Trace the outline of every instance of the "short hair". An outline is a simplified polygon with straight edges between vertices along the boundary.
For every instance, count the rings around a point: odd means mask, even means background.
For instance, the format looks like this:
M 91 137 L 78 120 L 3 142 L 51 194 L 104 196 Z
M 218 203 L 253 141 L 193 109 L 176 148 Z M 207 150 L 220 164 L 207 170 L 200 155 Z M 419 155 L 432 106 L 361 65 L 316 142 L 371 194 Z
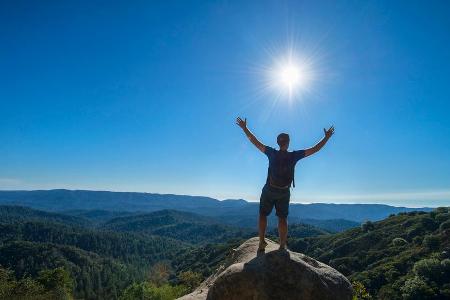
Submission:
M 288 144 L 290 140 L 289 135 L 286 133 L 280 133 L 277 137 L 277 143 L 280 147 L 284 146 Z

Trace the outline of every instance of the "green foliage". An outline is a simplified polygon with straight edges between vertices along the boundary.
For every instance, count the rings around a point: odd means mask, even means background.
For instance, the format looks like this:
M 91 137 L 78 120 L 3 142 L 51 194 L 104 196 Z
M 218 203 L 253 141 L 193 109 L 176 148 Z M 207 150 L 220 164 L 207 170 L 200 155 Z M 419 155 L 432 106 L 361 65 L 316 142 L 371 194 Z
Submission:
M 329 219 L 325 220 L 317 219 L 302 219 L 304 218 L 300 219 L 301 224 L 305 224 L 314 226 L 316 228 L 322 229 L 326 231 L 325 233 L 333 233 L 340 232 L 353 228 L 359 227 L 360 223 L 357 222 L 344 219 Z M 294 236 L 299 237 L 299 236 L 294 235 Z M 293 223 L 295 222 L 290 222 Z M 290 227 L 292 226 L 291 224 Z
M 414 264 L 413 271 L 416 275 L 420 277 L 425 278 L 432 280 L 438 279 L 441 275 L 441 264 L 439 260 L 435 258 L 426 258 L 428 259 L 423 259 L 419 261 L 418 261 Z
M 352 283 L 353 291 L 353 300 L 371 300 L 372 298 L 362 283 L 357 281 L 353 281 Z
M 19 280 L 16 279 L 12 271 L 0 268 L 0 299 L 12 299 L 49 300 L 55 299 L 56 300 L 72 299 L 72 279 L 67 271 L 61 268 L 50 270 L 41 271 L 39 276 L 35 279 L 28 277 L 24 277 Z
M 428 213 L 420 212 L 401 213 L 378 222 L 372 223 L 364 223 L 360 229 L 356 228 L 335 234 L 299 239 L 290 239 L 288 243 L 293 251 L 300 251 L 334 267 L 352 280 L 361 282 L 373 298 L 399 300 L 403 297 L 410 299 L 420 299 L 424 297 L 436 297 L 433 299 L 446 299 L 450 285 L 450 240 L 444 231 L 440 230 L 441 226 L 448 226 L 437 221 L 439 214 L 448 213 L 447 208 L 443 208 L 438 212 Z
M 328 234 L 331 233 L 327 231 L 311 225 L 299 223 L 295 224 L 295 223 L 289 225 L 288 235 L 291 237 L 302 238 L 315 236 Z M 273 228 L 273 229 L 268 233 L 278 237 L 278 230 L 277 228 Z
M 194 232 L 183 231 L 183 239 L 189 243 L 161 236 L 152 235 L 145 232 L 119 232 L 107 230 L 99 224 L 95 225 L 80 218 L 51 213 L 47 213 L 20 207 L 0 207 L 0 264 L 12 270 L 0 272 L 0 277 L 5 279 L 0 282 L 0 299 L 8 299 L 7 295 L 24 299 L 38 299 L 36 295 L 46 294 L 45 299 L 64 299 L 73 289 L 73 294 L 76 299 L 117 299 L 130 284 L 150 280 L 161 293 L 171 286 L 179 285 L 187 292 L 216 269 L 232 248 L 243 242 L 240 232 L 231 230 L 225 233 L 221 230 L 229 228 L 219 226 L 208 219 L 197 215 L 172 212 L 163 212 L 155 214 L 158 228 L 178 228 L 179 224 L 185 225 L 191 221 L 197 224 L 213 224 L 206 229 L 198 227 L 203 241 L 208 241 L 208 236 L 215 236 L 210 240 L 215 241 L 216 235 L 224 239 L 221 243 L 206 244 L 199 246 L 191 246 L 199 241 Z M 167 217 L 175 217 L 174 221 L 168 225 Z M 108 212 L 105 218 L 116 215 Z M 137 220 L 138 225 L 141 217 L 126 220 Z M 18 281 L 9 278 L 17 278 L 25 278 Z M 175 274 L 184 274 L 181 278 Z M 74 280 L 68 280 L 67 274 Z M 149 221 L 148 215 L 145 220 Z
M 433 235 L 426 235 L 423 240 L 423 245 L 429 249 L 432 250 L 436 250 L 439 248 L 440 244 L 440 240 L 439 236 Z
M 434 290 L 430 287 L 426 281 L 418 276 L 416 276 L 406 280 L 404 285 L 402 286 L 400 290 L 402 293 L 403 299 L 412 300 L 417 300 L 430 299 L 436 295 Z
M 447 213 L 449 212 L 449 208 L 447 207 L 439 207 L 435 209 L 435 212 L 439 214 L 446 213 Z
M 374 225 L 373 222 L 369 221 L 367 221 L 361 224 L 361 230 L 364 232 L 368 232 L 374 229 Z
M 441 223 L 446 221 L 450 220 L 450 213 L 446 212 L 444 213 L 437 213 L 437 216 L 436 214 L 435 219 L 436 221 Z
M 172 265 L 178 272 L 191 271 L 201 274 L 204 279 L 213 273 L 227 258 L 234 248 L 238 247 L 244 240 L 240 239 L 230 240 L 225 243 L 217 244 L 209 244 L 197 248 L 189 249 L 172 260 Z
M 399 237 L 392 239 L 392 244 L 397 247 L 403 246 L 408 244 L 408 243 L 405 239 L 401 238 L 397 238 Z
M 73 291 L 73 280 L 70 276 L 69 272 L 67 272 L 64 268 L 61 267 L 49 270 L 43 270 L 39 272 L 39 276 L 37 277 L 37 281 L 47 290 L 53 291 L 58 298 L 62 299 L 69 298 Z
M 86 219 L 57 213 L 48 212 L 36 210 L 27 207 L 8 205 L 0 205 L 0 219 L 2 223 L 10 224 L 14 224 L 20 222 L 30 221 L 45 222 L 50 222 L 83 227 L 91 225 L 91 222 Z
M 441 232 L 442 231 L 449 230 L 450 228 L 450 220 L 448 220 L 442 223 L 441 224 L 439 228 Z
M 421 245 L 423 241 L 423 237 L 421 236 L 415 236 L 413 239 L 413 243 L 416 245 Z
M 197 286 L 199 286 L 203 279 L 201 274 L 194 272 L 190 271 L 185 271 L 181 272 L 178 276 L 179 281 L 185 286 L 189 289 L 189 292 L 193 291 Z
M 125 289 L 124 293 L 120 296 L 119 300 L 137 300 L 135 299 L 144 300 L 172 300 L 178 298 L 183 295 L 187 293 L 187 289 L 185 286 L 181 285 L 172 286 L 168 284 L 164 284 L 160 286 L 147 282 L 142 282 L 140 283 L 134 283 Z
M 119 217 L 111 220 L 102 225 L 103 229 L 122 232 L 131 232 L 154 236 L 154 235 L 168 237 L 188 243 L 197 244 L 204 244 L 214 242 L 221 242 L 233 238 L 248 238 L 256 233 L 254 230 L 240 228 L 222 224 L 212 218 L 192 213 L 172 210 L 163 210 L 150 213 L 121 217 Z
M 164 262 L 159 262 L 152 266 L 149 276 L 149 281 L 154 284 L 158 286 L 168 283 L 169 277 L 171 272 L 169 263 Z

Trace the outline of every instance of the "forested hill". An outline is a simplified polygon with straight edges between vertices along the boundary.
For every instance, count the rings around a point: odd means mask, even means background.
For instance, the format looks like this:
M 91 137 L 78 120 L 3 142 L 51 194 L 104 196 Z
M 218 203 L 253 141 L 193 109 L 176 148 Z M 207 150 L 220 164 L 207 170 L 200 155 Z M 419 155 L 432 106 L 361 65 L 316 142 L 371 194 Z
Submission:
M 450 299 L 450 209 L 443 207 L 429 213 L 421 212 L 400 213 L 378 222 L 365 222 L 358 228 L 351 229 L 341 233 L 302 239 L 291 239 L 289 245 L 295 251 L 300 251 L 334 267 L 352 280 L 358 281 L 368 288 L 371 295 L 383 299 Z
M 119 299 L 132 299 L 136 293 L 162 293 L 179 296 L 195 288 L 198 283 L 213 272 L 233 250 L 238 245 L 250 235 L 255 235 L 254 231 L 223 224 L 216 217 L 204 216 L 184 211 L 164 210 L 147 213 L 95 211 L 71 211 L 71 215 L 52 213 L 16 206 L 0 206 L 0 292 L 6 290 L 12 295 L 27 298 L 30 293 L 44 295 L 42 299 L 53 299 L 46 296 L 63 291 L 82 299 Z M 292 250 L 305 253 L 336 268 L 354 281 L 362 282 L 373 296 L 384 299 L 445 299 L 450 296 L 450 243 L 450 212 L 448 208 L 439 208 L 431 212 L 411 212 L 392 215 L 384 220 L 376 222 L 364 222 L 361 226 L 335 234 L 308 224 L 290 224 L 288 245 Z M 355 224 L 345 220 L 332 220 L 333 227 L 340 222 L 344 226 Z M 269 237 L 276 238 L 277 232 L 270 228 Z M 311 220 L 327 225 L 328 220 Z
M 153 264 L 163 260 L 172 260 L 184 252 L 188 247 L 179 241 L 160 237 L 142 237 L 129 233 L 125 234 L 121 233 L 107 232 L 50 222 L 34 221 L 24 221 L 19 223 L 11 224 L 0 223 L 0 266 L 13 270 L 17 278 L 25 276 L 36 277 L 40 271 L 62 267 L 69 272 L 75 281 L 74 286 L 75 296 L 79 298 L 92 299 L 116 299 L 124 288 L 136 280 L 142 280 L 148 275 L 148 271 Z
M 215 218 L 182 211 L 164 210 L 147 213 L 96 211 L 71 211 L 71 215 L 41 211 L 19 206 L 0 206 L 0 298 L 5 297 L 5 289 L 12 298 L 16 297 L 42 299 L 55 299 L 51 295 L 60 293 L 73 294 L 76 298 L 89 299 L 117 299 L 122 295 L 130 295 L 122 299 L 133 299 L 135 290 L 151 283 L 152 287 L 145 286 L 146 289 L 160 289 L 161 293 L 172 293 L 178 295 L 188 292 L 218 267 L 233 248 L 249 237 L 256 235 L 256 230 L 236 227 L 221 223 Z M 291 224 L 290 236 L 301 237 L 329 234 L 329 232 L 311 225 L 299 224 Z M 278 234 L 273 230 L 273 239 Z
M 101 226 L 102 229 L 120 232 L 132 232 L 150 235 L 155 235 L 173 238 L 188 243 L 198 244 L 211 243 L 217 243 L 235 238 L 240 238 L 244 239 L 256 235 L 256 230 L 231 226 L 222 224 L 213 218 L 187 212 L 182 212 L 174 210 L 163 210 L 150 213 L 115 218 L 105 223 Z
M 223 222 L 238 226 L 251 224 L 252 229 L 254 225 L 254 220 L 258 212 L 258 203 L 241 200 L 232 200 L 220 201 L 209 197 L 163 194 L 120 192 L 69 190 L 40 190 L 36 191 L 0 191 L 0 204 L 25 206 L 43 210 L 58 212 L 82 210 L 94 210 L 130 212 L 149 212 L 167 209 L 171 209 L 196 213 L 202 215 L 219 218 Z M 431 208 L 409 208 L 375 204 L 301 204 L 291 203 L 289 219 L 291 223 L 300 223 L 304 219 L 316 219 L 320 220 L 335 219 L 343 219 L 356 222 L 361 222 L 367 220 L 380 220 L 391 214 L 420 210 L 429 212 Z

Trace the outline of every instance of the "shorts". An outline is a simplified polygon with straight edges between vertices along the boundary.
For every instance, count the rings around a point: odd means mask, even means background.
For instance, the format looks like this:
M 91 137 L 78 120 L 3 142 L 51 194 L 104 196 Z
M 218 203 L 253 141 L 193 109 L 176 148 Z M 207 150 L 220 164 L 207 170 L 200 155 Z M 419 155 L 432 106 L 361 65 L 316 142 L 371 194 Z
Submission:
M 267 216 L 271 213 L 274 206 L 276 210 L 276 214 L 278 217 L 285 218 L 288 216 L 290 196 L 290 188 L 284 189 L 278 189 L 267 184 L 263 187 L 260 199 L 260 206 L 259 210 L 260 214 Z

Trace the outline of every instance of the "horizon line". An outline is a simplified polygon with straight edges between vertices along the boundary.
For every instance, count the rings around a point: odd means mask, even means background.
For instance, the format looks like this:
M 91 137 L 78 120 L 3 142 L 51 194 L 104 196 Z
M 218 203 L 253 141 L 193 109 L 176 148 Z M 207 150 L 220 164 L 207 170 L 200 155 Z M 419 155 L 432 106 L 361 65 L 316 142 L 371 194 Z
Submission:
M 304 205 L 321 204 L 350 205 L 384 205 L 394 207 L 417 208 L 435 208 L 443 205 L 424 205 L 420 204 L 416 205 L 400 204 L 396 205 L 393 203 L 389 204 L 388 202 L 379 202 L 384 200 L 375 200 L 375 198 L 370 198 L 377 194 L 361 195 L 354 194 L 352 195 L 329 196 L 323 195 L 321 199 L 326 199 L 329 201 L 291 201 L 291 204 L 300 204 Z M 6 189 L 0 188 L 0 192 L 23 192 L 46 191 L 54 191 L 58 190 L 73 191 L 100 192 L 121 193 L 153 194 L 156 195 L 166 195 L 208 198 L 219 201 L 245 201 L 249 203 L 258 203 L 260 200 L 248 200 L 241 198 L 224 198 L 222 199 L 211 196 L 188 194 L 165 193 L 159 192 L 137 191 L 110 190 L 102 189 L 64 188 L 52 188 L 44 189 L 46 188 L 24 189 Z M 354 201 L 344 202 L 329 202 L 332 198 L 342 200 L 347 199 L 351 200 L 360 199 L 373 199 L 366 202 L 360 202 Z M 389 195 L 400 195 L 404 196 L 414 194 L 412 193 L 404 193 L 401 192 L 397 193 L 388 193 L 378 194 L 384 196 Z M 416 194 L 424 194 L 424 192 L 417 192 Z M 447 194 L 447 191 L 443 192 Z

